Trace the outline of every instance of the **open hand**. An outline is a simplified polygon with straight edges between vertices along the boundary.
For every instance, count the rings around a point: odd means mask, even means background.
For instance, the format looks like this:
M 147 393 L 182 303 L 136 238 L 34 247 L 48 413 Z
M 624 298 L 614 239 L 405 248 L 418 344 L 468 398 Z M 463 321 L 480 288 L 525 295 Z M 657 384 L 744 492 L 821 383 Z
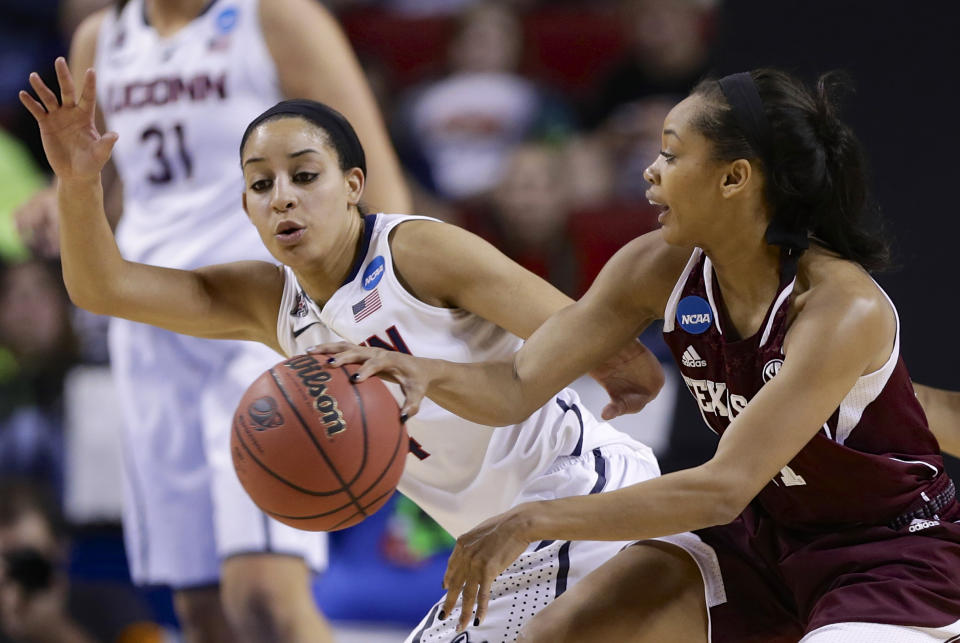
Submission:
M 20 236 L 35 255 L 45 258 L 55 258 L 59 256 L 59 226 L 57 192 L 55 187 L 48 187 L 37 192 L 25 203 L 17 208 L 13 214 L 17 230 Z
M 26 91 L 19 91 L 19 99 L 37 121 L 45 153 L 52 169 L 61 180 L 81 180 L 97 178 L 109 158 L 118 135 L 112 132 L 100 135 L 95 124 L 95 72 L 91 69 L 86 70 L 80 95 L 76 96 L 74 83 L 65 59 L 59 56 L 54 63 L 61 92 L 62 106 L 54 93 L 35 72 L 30 74 L 29 82 L 39 98 L 39 102 Z
M 428 386 L 428 377 L 418 363 L 418 358 L 395 351 L 356 345 L 344 342 L 334 342 L 311 347 L 308 351 L 330 355 L 328 363 L 331 367 L 346 364 L 360 364 L 361 366 L 353 376 L 354 381 L 363 381 L 371 376 L 376 375 L 386 380 L 399 384 L 405 396 L 405 400 L 401 408 L 401 421 L 405 422 L 410 417 L 417 413 Z
M 659 361 L 653 353 L 638 341 L 631 341 L 628 345 L 601 365 L 591 371 L 590 375 L 602 385 L 610 396 L 610 401 L 601 412 L 602 419 L 606 421 L 625 414 L 640 412 L 658 394 L 665 381 L 664 373 Z
M 485 617 L 490 599 L 491 587 L 495 579 L 526 550 L 531 541 L 522 534 L 527 523 L 524 505 L 520 505 L 489 519 L 459 537 L 449 559 L 443 582 L 447 595 L 440 613 L 442 618 L 451 613 L 455 606 L 458 597 L 462 596 L 461 613 L 456 631 L 461 632 L 472 623 L 477 627 Z

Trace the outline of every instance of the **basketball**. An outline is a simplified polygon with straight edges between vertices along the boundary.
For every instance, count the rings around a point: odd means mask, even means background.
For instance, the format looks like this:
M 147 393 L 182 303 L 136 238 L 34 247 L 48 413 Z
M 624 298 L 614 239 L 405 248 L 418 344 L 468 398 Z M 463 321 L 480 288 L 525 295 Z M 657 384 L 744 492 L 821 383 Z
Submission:
M 254 381 L 243 396 L 234 415 L 231 437 L 232 461 L 241 484 L 258 507 L 277 520 L 299 529 L 314 531 L 334 531 L 355 525 L 384 505 L 393 493 L 403 472 L 408 446 L 407 430 L 399 420 L 399 407 L 382 381 L 375 377 L 355 384 L 349 376 L 358 369 L 352 365 L 325 369 L 327 356 L 318 353 L 298 355 L 273 366 Z

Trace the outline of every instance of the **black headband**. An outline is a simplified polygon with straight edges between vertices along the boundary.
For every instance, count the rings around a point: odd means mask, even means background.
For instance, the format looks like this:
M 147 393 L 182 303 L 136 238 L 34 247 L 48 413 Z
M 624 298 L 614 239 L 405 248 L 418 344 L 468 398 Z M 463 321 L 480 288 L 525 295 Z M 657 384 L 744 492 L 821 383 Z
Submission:
M 241 155 L 247 139 L 254 129 L 266 120 L 280 116 L 298 116 L 307 120 L 326 132 L 339 157 L 341 168 L 348 169 L 358 166 L 366 176 L 365 154 L 356 132 L 344 116 L 332 108 L 322 103 L 306 99 L 293 99 L 283 101 L 268 109 L 254 119 L 247 127 L 241 139 L 240 148 Z
M 771 152 L 771 131 L 756 84 L 748 71 L 725 76 L 718 81 L 721 90 L 731 108 L 734 119 L 750 145 L 757 154 L 768 172 L 772 171 L 773 156 Z M 805 226 L 785 221 L 783 217 L 775 214 L 768 225 L 764 238 L 768 244 L 779 246 L 789 252 L 793 250 L 802 251 L 809 247 L 808 232 Z
M 724 77 L 718 81 L 720 88 L 732 110 L 734 118 L 753 149 L 763 161 L 767 162 L 770 137 L 770 128 L 763 108 L 763 104 L 756 86 L 749 72 L 741 72 Z

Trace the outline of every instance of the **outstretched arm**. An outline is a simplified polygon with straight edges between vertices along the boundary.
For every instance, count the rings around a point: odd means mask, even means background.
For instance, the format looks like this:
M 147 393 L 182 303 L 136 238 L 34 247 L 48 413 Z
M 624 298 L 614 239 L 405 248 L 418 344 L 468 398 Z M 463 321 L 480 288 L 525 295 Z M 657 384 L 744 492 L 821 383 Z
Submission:
M 49 187 L 41 190 L 14 212 L 14 216 L 19 234 L 35 254 L 44 257 L 58 257 L 60 252 L 59 237 L 59 217 L 56 181 L 52 181 Z M 97 36 L 103 20 L 114 7 L 107 7 L 86 17 L 75 31 L 71 42 L 69 60 L 71 71 L 75 77 L 81 78 L 85 70 L 94 66 Z M 105 195 L 105 208 L 111 227 L 115 228 L 122 211 L 122 185 L 113 163 L 109 159 L 100 173 Z M 105 127 L 101 111 L 96 109 L 95 122 L 98 130 L 103 131 Z
M 469 364 L 423 359 L 381 350 L 338 344 L 321 345 L 316 350 L 337 354 L 335 363 L 361 363 L 358 380 L 378 373 L 401 384 L 407 397 L 402 409 L 407 416 L 415 413 L 424 394 L 457 415 L 491 427 L 521 422 L 564 386 L 606 361 L 631 342 L 661 311 L 688 252 L 667 246 L 656 232 L 632 241 L 611 260 L 583 299 L 559 310 L 533 332 L 519 352 L 510 361 Z M 498 285 L 481 278 L 464 278 L 454 303 L 521 335 L 537 326 L 528 321 L 526 327 L 517 328 L 502 319 L 507 314 L 518 316 L 529 305 L 526 297 L 514 296 L 522 282 L 514 278 Z
M 938 389 L 914 383 L 914 388 L 926 414 L 929 426 L 940 444 L 942 451 L 960 458 L 960 391 L 955 392 Z
M 259 340 L 277 349 L 275 322 L 282 289 L 282 276 L 275 267 L 258 261 L 214 266 L 194 271 L 171 270 L 125 261 L 121 256 L 106 218 L 100 174 L 118 137 L 114 132 L 100 133 L 95 123 L 95 73 L 88 68 L 78 95 L 65 59 L 59 57 L 55 64 L 61 91 L 61 102 L 34 72 L 29 80 L 40 101 L 21 90 L 20 100 L 37 121 L 46 156 L 57 177 L 58 206 L 61 215 L 60 236 L 64 281 L 73 302 L 96 313 L 122 317 L 197 336 Z
M 520 555 L 531 542 L 542 540 L 641 540 L 730 522 L 809 442 L 862 374 L 876 369 L 890 350 L 895 329 L 892 310 L 878 292 L 872 296 L 812 297 L 794 322 L 787 339 L 785 361 L 777 376 L 762 388 L 724 432 L 714 457 L 703 465 L 602 494 L 564 498 L 520 505 L 487 521 L 459 537 L 443 582 L 448 594 L 443 610 L 449 614 L 459 594 L 464 597 L 460 628 L 466 625 L 476 604 L 478 618 L 483 619 L 493 579 Z

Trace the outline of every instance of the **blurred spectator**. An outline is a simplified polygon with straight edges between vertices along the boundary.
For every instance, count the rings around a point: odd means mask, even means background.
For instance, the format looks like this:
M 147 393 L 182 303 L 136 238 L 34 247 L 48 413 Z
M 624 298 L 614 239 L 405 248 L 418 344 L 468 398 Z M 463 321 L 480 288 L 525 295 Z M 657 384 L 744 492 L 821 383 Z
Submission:
M 473 198 L 492 188 L 500 178 L 504 161 L 513 144 L 533 136 L 565 135 L 572 127 L 570 115 L 565 106 L 531 81 L 517 73 L 521 52 L 521 26 L 518 16 L 503 3 L 484 2 L 466 10 L 449 52 L 449 75 L 412 92 L 406 99 L 397 123 L 396 133 L 400 150 L 408 168 L 422 183 L 442 197 L 458 200 Z
M 454 14 L 475 3 L 477 0 L 335 0 L 329 3 L 334 9 L 341 10 L 354 8 L 359 5 L 368 6 L 379 6 L 396 13 L 408 16 L 420 16 Z
M 14 210 L 40 189 L 46 185 L 47 181 L 26 149 L 20 142 L 4 130 L 0 129 L 0 183 L 0 260 L 9 261 L 20 261 L 27 258 L 28 252 L 17 231 L 13 216 Z
M 75 360 L 75 343 L 69 320 L 69 305 L 57 267 L 38 259 L 0 267 L 0 347 L 4 352 L 5 364 L 0 373 L 0 471 L 27 474 L 52 481 L 58 489 L 62 474 L 63 446 L 61 401 L 64 375 Z
M 665 116 L 679 99 L 671 96 L 657 95 L 625 103 L 616 107 L 598 129 L 598 133 L 612 159 L 616 159 L 613 169 L 612 194 L 615 200 L 636 203 L 647 203 L 645 193 L 650 184 L 643 178 L 643 171 L 657 156 L 661 147 L 661 131 Z
M 0 640 L 27 643 L 91 643 L 95 642 L 149 643 L 162 641 L 162 630 L 149 621 L 148 611 L 129 586 L 107 583 L 72 583 L 65 572 L 69 550 L 64 523 L 57 504 L 43 487 L 20 479 L 0 479 L 0 633 Z
M 562 151 L 564 170 L 564 182 L 569 207 L 574 210 L 594 210 L 607 205 L 613 198 L 615 166 L 609 147 L 603 138 L 595 135 L 580 134 L 570 139 L 564 146 Z
M 36 160 L 44 159 L 38 132 L 29 114 L 21 107 L 16 93 L 25 87 L 27 75 L 32 71 L 49 69 L 49 60 L 64 53 L 66 48 L 60 31 L 58 15 L 60 2 L 56 0 L 33 0 L 29 2 L 2 0 L 0 4 L 0 15 L 4 16 L 0 24 L 0 115 L 0 127 L 25 142 Z M 44 77 L 49 82 L 52 77 Z
M 576 243 L 580 260 L 581 284 L 578 294 L 583 293 L 611 256 L 630 240 L 658 228 L 658 211 L 649 204 L 645 196 L 648 184 L 642 177 L 643 169 L 658 155 L 662 120 L 673 104 L 673 99 L 657 97 L 624 105 L 595 133 L 574 138 L 564 148 L 564 174 L 563 183 L 570 212 L 567 233 Z
M 504 162 L 502 178 L 484 203 L 467 211 L 465 225 L 490 241 L 511 258 L 568 294 L 576 296 L 584 287 L 577 249 L 567 230 L 569 210 L 561 155 L 556 146 L 538 142 L 528 142 L 514 148 Z
M 585 119 L 589 125 L 596 125 L 608 117 L 620 105 L 650 96 L 668 94 L 684 96 L 706 72 L 709 63 L 714 0 L 622 0 L 621 6 L 624 35 L 627 46 L 624 58 L 599 85 L 595 98 L 586 109 Z
M 377 7 L 385 9 L 399 16 L 412 18 L 455 15 L 467 9 L 471 6 L 477 4 L 478 0 L 327 0 L 326 4 L 337 11 L 342 11 L 354 9 L 358 7 Z M 526 8 L 537 4 L 537 0 L 503 0 L 514 8 Z

